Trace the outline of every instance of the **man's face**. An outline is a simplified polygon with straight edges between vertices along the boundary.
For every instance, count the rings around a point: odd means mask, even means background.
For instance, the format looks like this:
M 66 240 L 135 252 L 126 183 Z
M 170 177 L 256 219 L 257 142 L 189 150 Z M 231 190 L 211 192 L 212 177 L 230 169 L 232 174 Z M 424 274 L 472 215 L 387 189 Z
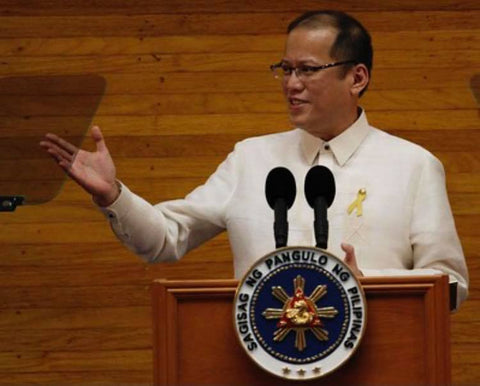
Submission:
M 352 124 L 352 114 L 356 114 L 356 98 L 351 94 L 352 77 L 342 76 L 344 69 L 340 66 L 318 71 L 309 77 L 301 80 L 293 73 L 285 78 L 283 82 L 283 89 L 287 102 L 291 121 L 294 125 L 326 140 L 338 134 Z M 338 61 L 331 57 L 329 53 L 338 32 L 332 28 L 319 29 L 315 30 L 300 27 L 295 29 L 288 35 L 283 62 L 294 67 L 305 65 L 318 66 Z

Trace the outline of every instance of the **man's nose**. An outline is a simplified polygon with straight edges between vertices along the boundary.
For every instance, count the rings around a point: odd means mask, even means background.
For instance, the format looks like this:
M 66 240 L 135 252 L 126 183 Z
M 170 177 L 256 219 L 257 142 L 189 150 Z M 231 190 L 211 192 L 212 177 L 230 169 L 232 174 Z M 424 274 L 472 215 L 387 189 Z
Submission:
M 294 90 L 301 89 L 304 87 L 304 86 L 302 82 L 295 71 L 291 71 L 293 72 L 285 79 L 285 89 L 289 90 L 296 89 Z

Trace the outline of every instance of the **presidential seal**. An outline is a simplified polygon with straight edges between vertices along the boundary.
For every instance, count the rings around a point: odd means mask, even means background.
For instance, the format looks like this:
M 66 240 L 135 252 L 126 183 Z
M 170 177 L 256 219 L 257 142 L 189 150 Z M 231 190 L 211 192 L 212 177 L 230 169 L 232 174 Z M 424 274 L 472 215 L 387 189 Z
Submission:
M 366 303 L 363 291 L 357 279 L 343 261 L 322 249 L 306 247 L 287 247 L 278 249 L 264 257 L 254 264 L 239 283 L 234 301 L 234 323 L 239 341 L 246 352 L 258 366 L 279 377 L 296 380 L 306 380 L 321 377 L 335 370 L 348 360 L 358 347 L 366 327 Z

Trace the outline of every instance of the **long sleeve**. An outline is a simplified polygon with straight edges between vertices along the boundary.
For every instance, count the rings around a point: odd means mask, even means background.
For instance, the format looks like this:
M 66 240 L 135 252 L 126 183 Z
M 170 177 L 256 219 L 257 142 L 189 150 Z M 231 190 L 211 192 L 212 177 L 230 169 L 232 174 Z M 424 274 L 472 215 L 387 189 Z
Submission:
M 414 202 L 411 225 L 411 241 L 413 253 L 414 268 L 428 268 L 437 269 L 450 275 L 452 281 L 458 281 L 457 305 L 466 299 L 468 291 L 468 273 L 462 248 L 457 233 L 447 194 L 443 167 L 439 160 L 432 156 L 427 159 L 421 174 Z
M 130 249 L 148 262 L 174 261 L 179 259 L 188 251 L 216 235 L 225 229 L 225 209 L 231 197 L 236 185 L 236 157 L 233 151 L 228 157 L 217 169 L 204 185 L 198 187 L 183 199 L 164 202 L 156 205 L 151 204 L 132 192 L 124 184 L 118 199 L 110 206 L 106 208 L 100 208 L 109 220 L 115 235 Z

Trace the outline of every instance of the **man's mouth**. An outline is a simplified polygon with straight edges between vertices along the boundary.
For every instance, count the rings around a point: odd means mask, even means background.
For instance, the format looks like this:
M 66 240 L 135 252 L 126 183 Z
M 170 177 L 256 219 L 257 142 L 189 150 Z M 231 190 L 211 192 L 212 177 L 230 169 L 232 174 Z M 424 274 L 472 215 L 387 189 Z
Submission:
M 288 103 L 292 109 L 293 108 L 299 107 L 304 105 L 309 102 L 303 99 L 295 98 L 288 98 Z
M 308 101 L 297 98 L 289 98 L 289 104 L 295 106 L 307 103 L 307 102 Z

